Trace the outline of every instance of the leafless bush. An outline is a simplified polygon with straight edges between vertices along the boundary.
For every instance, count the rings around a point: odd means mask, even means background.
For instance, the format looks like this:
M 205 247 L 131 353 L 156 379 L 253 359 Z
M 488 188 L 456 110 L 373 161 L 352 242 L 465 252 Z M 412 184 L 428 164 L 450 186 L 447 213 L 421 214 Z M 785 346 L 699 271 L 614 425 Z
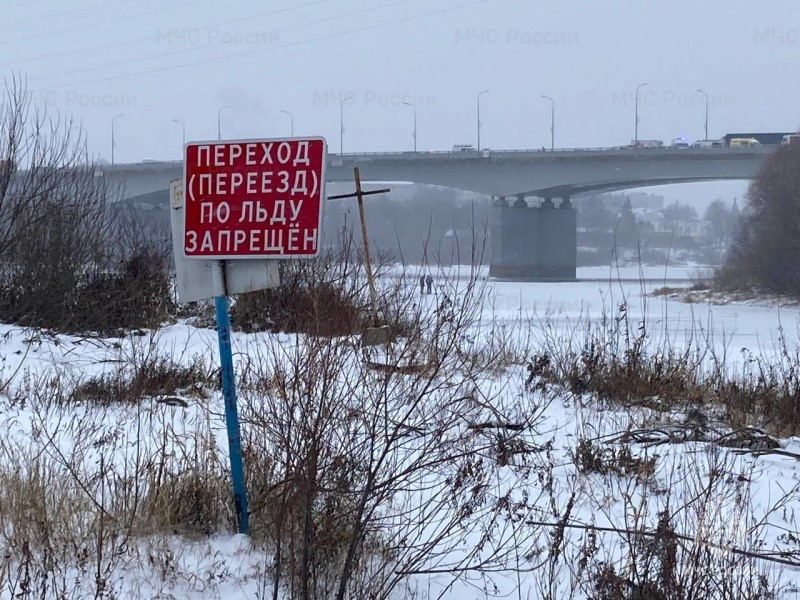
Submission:
M 611 405 L 648 408 L 663 413 L 689 411 L 694 408 L 708 409 L 722 418 L 726 425 L 737 428 L 748 426 L 762 427 L 777 435 L 790 435 L 800 431 L 800 352 L 789 349 L 783 330 L 779 332 L 776 356 L 765 357 L 746 352 L 743 366 L 737 370 L 731 369 L 717 352 L 712 340 L 700 336 L 687 340 L 683 346 L 674 345 L 666 338 L 655 342 L 646 321 L 631 322 L 626 304 L 622 303 L 613 317 L 604 316 L 599 322 L 583 321 L 565 338 L 544 327 L 541 345 L 528 364 L 528 384 L 557 383 L 578 397 L 586 396 Z
M 281 285 L 276 288 L 241 295 L 232 306 L 231 317 L 233 325 L 246 331 L 295 332 L 326 336 L 352 335 L 374 325 L 389 325 L 395 334 L 400 334 L 406 325 L 402 315 L 410 303 L 407 285 L 402 291 L 390 283 L 381 288 L 378 299 L 378 315 L 373 314 L 367 283 L 355 244 L 353 229 L 343 228 L 335 244 L 313 260 L 285 261 L 280 264 Z M 382 274 L 385 264 L 372 265 L 377 279 Z
M 352 230 L 343 230 L 338 244 L 315 260 L 287 261 L 280 263 L 281 287 L 241 295 L 232 307 L 231 318 L 234 325 L 246 331 L 262 330 L 309 333 L 317 335 L 347 335 L 361 331 L 367 319 L 368 299 L 366 283 L 360 276 L 360 267 L 355 255 Z
M 230 482 L 228 474 L 222 463 L 218 448 L 206 436 L 194 439 L 194 450 L 187 459 L 171 466 L 166 455 L 162 453 L 156 467 L 149 470 L 141 507 L 143 517 L 139 524 L 139 533 L 162 534 L 166 532 L 191 536 L 207 536 L 234 529 L 235 519 L 230 500 Z
M 781 587 L 776 581 L 775 565 L 769 562 L 776 555 L 764 551 L 766 527 L 770 517 L 780 513 L 796 494 L 795 488 L 763 508 L 764 516 L 754 517 L 754 506 L 760 502 L 752 496 L 750 480 L 752 472 L 733 455 L 709 446 L 699 457 L 678 458 L 684 471 L 679 492 L 673 489 L 654 496 L 642 494 L 623 484 L 615 492 L 624 504 L 625 522 L 617 527 L 598 526 L 588 529 L 595 539 L 584 555 L 591 575 L 586 582 L 594 597 L 606 600 L 660 599 L 709 600 L 742 598 L 764 600 L 780 597 Z M 671 479 L 676 465 L 667 463 L 660 470 L 662 474 Z M 617 538 L 619 548 L 608 542 Z
M 126 327 L 153 327 L 163 320 L 171 304 L 170 287 L 164 256 L 155 244 L 132 244 L 129 225 L 111 205 L 118 197 L 118 191 L 98 175 L 98 166 L 88 161 L 82 136 L 75 137 L 73 122 L 44 113 L 30 101 L 23 81 L 14 77 L 6 86 L 6 96 L 0 114 L 0 316 L 4 321 L 68 331 L 94 331 L 107 332 Z
M 584 473 L 598 473 L 602 475 L 612 473 L 622 476 L 633 476 L 642 482 L 652 478 L 655 471 L 655 457 L 643 458 L 634 456 L 628 446 L 620 446 L 615 448 L 598 445 L 587 439 L 580 439 L 574 454 L 574 460 L 579 472 Z
M 208 414 L 196 408 L 194 419 L 180 413 L 188 409 L 155 402 L 117 405 L 69 402 L 75 395 L 72 376 L 67 371 L 27 375 L 4 408 L 2 424 L 14 432 L 0 440 L 0 544 L 4 549 L 0 562 L 0 596 L 12 595 L 19 598 L 115 598 L 129 595 L 134 587 L 125 579 L 141 571 L 150 581 L 157 572 L 162 580 L 152 581 L 152 595 L 160 597 L 174 585 L 212 586 L 230 576 L 228 569 L 205 582 L 196 562 L 188 572 L 180 565 L 181 549 L 191 545 L 191 539 L 230 530 L 233 524 L 229 481 L 224 459 L 211 428 Z M 140 387 L 161 386 L 162 374 L 182 372 L 179 366 L 160 360 L 148 362 L 160 370 L 149 378 L 139 375 Z M 106 381 L 126 381 L 130 374 L 129 365 L 122 365 Z M 188 536 L 177 548 L 164 542 L 166 536 Z M 19 414 L 25 415 L 26 432 L 19 436 Z M 144 347 L 133 361 L 149 356 Z
M 82 382 L 71 392 L 70 401 L 89 401 L 106 405 L 118 403 L 137 403 L 146 398 L 181 404 L 186 404 L 185 397 L 204 397 L 208 395 L 208 388 L 215 383 L 208 366 L 197 360 L 188 365 L 176 364 L 169 356 L 147 355 L 142 362 L 135 362 L 109 374 L 97 376 Z
M 440 294 L 432 304 L 405 316 L 416 325 L 384 351 L 361 351 L 351 338 L 298 337 L 295 345 L 270 344 L 255 364 L 262 365 L 264 384 L 257 387 L 264 393 L 244 393 L 243 416 L 249 453 L 272 457 L 268 477 L 253 475 L 270 494 L 262 496 L 272 510 L 261 512 L 254 507 L 252 525 L 257 535 L 266 535 L 275 547 L 273 599 L 282 587 L 294 598 L 386 597 L 413 573 L 440 572 L 456 577 L 505 561 L 513 550 L 510 543 L 489 544 L 484 527 L 495 519 L 501 529 L 512 527 L 504 513 L 516 484 L 502 485 L 502 468 L 520 472 L 523 479 L 542 465 L 537 458 L 542 449 L 528 441 L 544 406 L 521 401 L 499 384 L 495 390 L 490 383 L 500 370 L 494 365 L 507 357 L 499 346 L 493 358 L 483 351 L 486 342 L 472 326 L 481 310 L 482 288 L 476 279 L 441 281 Z M 416 289 L 416 281 L 403 283 L 398 289 Z

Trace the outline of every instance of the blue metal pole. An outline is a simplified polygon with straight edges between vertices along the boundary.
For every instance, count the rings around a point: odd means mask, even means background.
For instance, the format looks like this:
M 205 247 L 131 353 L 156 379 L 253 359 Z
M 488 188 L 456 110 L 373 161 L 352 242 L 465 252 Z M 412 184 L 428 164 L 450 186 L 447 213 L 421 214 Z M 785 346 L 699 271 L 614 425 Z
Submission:
M 225 413 L 231 468 L 234 501 L 239 533 L 249 534 L 249 519 L 240 434 L 231 346 L 228 298 L 224 293 L 215 297 L 215 303 L 217 327 L 219 341 L 222 387 L 225 409 Z M 217 278 L 222 279 L 224 267 L 220 262 L 216 268 L 219 272 Z

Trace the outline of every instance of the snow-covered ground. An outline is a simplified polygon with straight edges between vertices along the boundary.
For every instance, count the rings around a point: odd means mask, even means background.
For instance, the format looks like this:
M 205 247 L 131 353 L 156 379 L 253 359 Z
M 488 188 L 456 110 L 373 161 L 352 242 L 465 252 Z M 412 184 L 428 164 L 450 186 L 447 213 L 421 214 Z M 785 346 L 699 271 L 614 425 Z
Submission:
M 615 528 L 654 527 L 659 509 L 687 505 L 676 527 L 680 533 L 713 541 L 715 552 L 752 543 L 765 551 L 788 552 L 800 550 L 800 535 L 795 517 L 799 462 L 790 457 L 742 455 L 704 443 L 668 444 L 653 448 L 631 445 L 635 455 L 658 458 L 651 482 L 639 486 L 634 477 L 578 472 L 573 459 L 578 440 L 619 432 L 644 421 L 643 413 L 600 409 L 543 391 L 530 401 L 546 400 L 535 430 L 526 437 L 529 444 L 547 446 L 555 469 L 548 493 L 533 501 L 514 533 L 518 555 L 506 572 L 465 573 L 454 585 L 450 574 L 415 575 L 397 597 L 417 592 L 419 598 L 543 597 L 537 574 L 552 568 L 559 586 L 553 597 L 569 597 L 572 568 L 586 533 L 577 529 L 567 532 L 563 559 L 539 566 L 550 542 L 551 529 L 540 529 L 532 523 L 556 521 L 573 496 L 570 523 Z M 206 434 L 224 458 L 226 447 L 221 401 L 217 393 L 193 400 L 187 409 L 149 402 L 137 407 L 58 406 L 20 400 L 26 390 L 46 387 L 53 378 L 74 383 L 139 362 L 148 354 L 168 355 L 181 365 L 200 360 L 211 366 L 217 363 L 216 332 L 180 322 L 152 332 L 116 339 L 53 335 L 6 325 L 0 326 L 0 383 L 4 395 L 0 417 L 6 443 L 0 459 L 25 465 L 35 450 L 69 452 L 82 447 L 81 462 L 88 464 L 99 456 L 93 438 L 113 439 L 112 460 L 129 461 L 132 444 L 141 450 L 156 446 L 163 431 L 186 435 L 185 453 Z M 530 344 L 533 351 L 544 330 L 568 337 L 576 335 L 582 323 L 616 316 L 624 302 L 631 323 L 645 320 L 654 340 L 668 339 L 679 345 L 702 339 L 728 355 L 732 369 L 747 359 L 743 349 L 762 356 L 778 356 L 781 328 L 792 347 L 797 344 L 800 308 L 776 308 L 753 303 L 721 305 L 687 304 L 650 295 L 665 283 L 689 286 L 698 268 L 633 268 L 583 268 L 574 283 L 516 283 L 486 279 L 484 304 L 475 334 L 506 329 L 519 346 Z M 172 557 L 168 568 L 145 561 L 120 563 L 109 580 L 119 598 L 141 597 L 254 599 L 267 597 L 269 558 L 240 536 L 218 534 L 206 539 L 189 540 L 176 536 L 138 542 L 141 556 Z M 233 334 L 235 364 L 240 372 L 249 364 L 264 357 L 266 347 L 294 348 L 296 335 Z M 523 365 L 511 364 L 485 385 L 519 395 L 526 373 Z M 796 598 L 800 572 L 794 566 L 764 565 L 784 587 L 784 598 Z M 620 536 L 610 533 L 597 539 L 607 560 L 623 558 L 628 550 Z M 443 292 L 442 283 L 454 271 L 433 269 L 435 294 L 420 296 L 420 302 L 434 304 Z M 94 430 L 59 429 L 65 414 L 81 413 Z M 503 477 L 515 494 L 535 494 L 510 466 Z M 691 503 L 703 490 L 718 495 L 698 513 Z M 783 450 L 800 453 L 800 439 L 781 440 Z M 419 269 L 407 269 L 408 285 L 416 287 Z M 82 597 L 89 584 L 72 589 L 72 597 Z M 11 596 L 0 580 L 0 599 Z M 469 270 L 462 267 L 455 270 L 464 278 Z M 574 597 L 587 598 L 585 589 Z M 141 427 L 153 429 L 142 436 Z M 721 476 L 710 481 L 709 472 Z

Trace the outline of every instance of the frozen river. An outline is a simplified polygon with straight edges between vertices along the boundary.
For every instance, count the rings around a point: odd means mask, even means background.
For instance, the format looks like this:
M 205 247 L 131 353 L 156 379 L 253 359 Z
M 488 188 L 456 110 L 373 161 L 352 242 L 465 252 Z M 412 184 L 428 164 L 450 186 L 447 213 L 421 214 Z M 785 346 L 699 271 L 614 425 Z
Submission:
M 689 302 L 653 294 L 661 287 L 687 288 L 710 272 L 710 268 L 701 266 L 633 267 L 579 267 L 576 282 L 515 282 L 488 278 L 488 268 L 479 268 L 479 278 L 486 287 L 486 306 L 483 313 L 484 322 L 491 320 L 511 322 L 528 321 L 537 325 L 562 325 L 565 331 L 570 331 L 579 321 L 597 321 L 604 316 L 618 316 L 620 304 L 626 304 L 629 321 L 636 327 L 644 315 L 649 337 L 656 343 L 665 338 L 679 345 L 690 340 L 711 340 L 718 351 L 726 349 L 730 359 L 737 363 L 744 347 L 756 354 L 774 355 L 780 331 L 784 331 L 788 348 L 797 348 L 800 317 L 800 307 L 794 304 L 777 302 L 773 299 L 722 302 L 718 299 Z M 469 276 L 470 268 L 463 266 L 442 270 L 430 269 L 435 282 L 458 276 L 462 281 Z M 421 267 L 409 267 L 404 273 L 414 283 Z

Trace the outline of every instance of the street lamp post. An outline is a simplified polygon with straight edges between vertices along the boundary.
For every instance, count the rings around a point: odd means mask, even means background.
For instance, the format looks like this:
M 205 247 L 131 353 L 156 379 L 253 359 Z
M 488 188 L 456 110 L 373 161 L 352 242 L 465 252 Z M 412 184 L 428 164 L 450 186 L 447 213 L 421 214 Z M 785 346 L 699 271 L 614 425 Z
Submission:
M 112 118 L 111 125 L 111 164 L 114 165 L 115 163 L 115 148 L 116 144 L 115 137 L 115 120 L 123 116 L 123 114 L 117 114 Z
M 290 117 L 290 137 L 294 137 L 294 118 L 292 113 L 286 110 L 281 109 L 283 110 L 279 111 L 283 113 Z
M 222 111 L 231 107 L 228 105 L 219 108 L 218 111 L 217 126 L 218 140 L 222 140 L 221 133 L 221 115 Z
M 181 154 L 183 154 L 183 148 L 185 148 L 186 142 L 185 128 L 185 124 L 184 121 L 176 119 L 172 119 L 173 122 L 181 125 L 182 131 L 182 147 Z
M 635 128 L 634 145 L 638 145 L 638 135 L 639 117 L 638 112 L 639 94 L 639 90 L 643 87 L 648 85 L 648 83 L 643 83 L 636 86 L 635 97 Z
M 83 148 L 84 160 L 87 165 L 89 164 L 88 142 L 88 138 L 84 130 L 82 125 L 77 125 L 75 124 L 70 127 L 70 131 L 77 130 L 79 134 L 78 142 L 83 141 Z
M 403 104 L 412 108 L 413 112 L 413 134 L 412 134 L 414 145 L 414 152 L 417 152 L 417 109 L 415 104 L 405 101 L 404 100 Z
M 541 97 L 551 102 L 551 126 L 550 130 L 551 134 L 551 151 L 554 150 L 554 143 L 555 121 L 555 105 L 554 100 L 550 97 L 543 95 Z
M 490 90 L 483 90 L 477 94 L 477 148 L 479 152 L 481 149 L 481 130 L 480 107 L 480 102 L 481 96 L 485 94 L 490 92 Z
M 354 99 L 353 96 L 347 96 L 340 101 L 340 155 L 343 154 L 343 139 L 345 128 L 344 130 L 343 115 L 343 107 L 345 103 L 349 101 Z
M 704 140 L 709 140 L 708 133 L 709 106 L 709 94 L 705 91 L 701 89 L 696 90 L 705 96 L 705 120 L 704 127 L 705 135 Z

